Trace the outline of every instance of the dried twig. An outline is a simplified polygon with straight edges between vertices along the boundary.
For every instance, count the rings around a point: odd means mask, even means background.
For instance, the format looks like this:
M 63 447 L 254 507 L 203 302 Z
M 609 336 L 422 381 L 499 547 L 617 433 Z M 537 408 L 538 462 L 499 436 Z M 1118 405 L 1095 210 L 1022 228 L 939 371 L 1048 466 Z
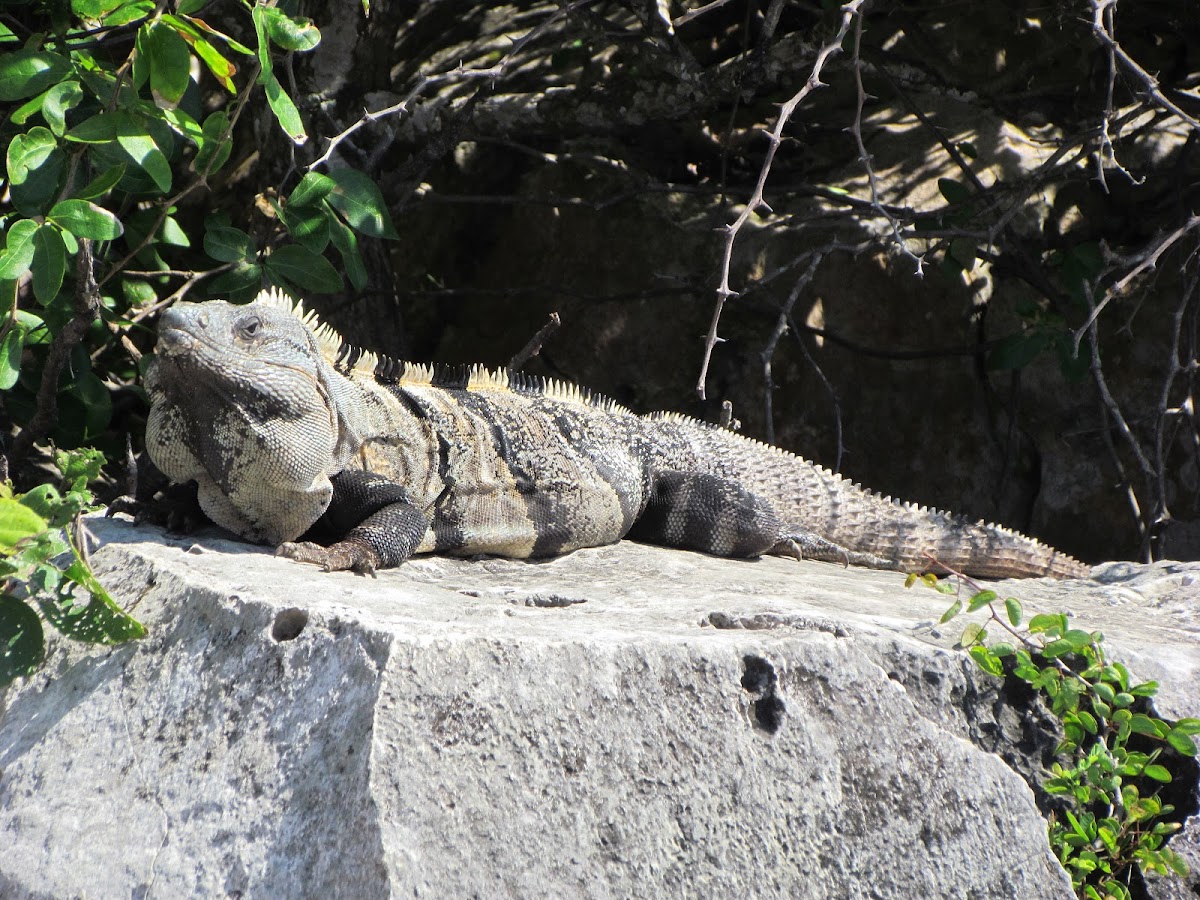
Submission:
M 539 354 L 546 340 L 559 329 L 561 322 L 559 314 L 551 311 L 548 321 L 510 361 L 507 368 L 512 372 L 521 370 L 531 359 Z
M 688 11 L 673 19 L 672 22 L 673 27 L 677 28 L 704 14 L 723 6 L 730 2 L 730 0 L 712 0 L 712 1 L 698 8 Z
M 855 20 L 854 50 L 853 57 L 857 101 L 855 114 L 851 128 L 859 154 L 859 160 L 867 175 L 870 194 L 870 207 L 886 220 L 891 230 L 894 245 L 900 253 L 915 264 L 915 275 L 921 277 L 924 273 L 924 257 L 914 254 L 909 248 L 902 232 L 900 221 L 881 204 L 877 175 L 874 169 L 872 157 L 867 150 L 862 134 L 862 119 L 866 98 L 862 75 L 861 44 L 863 16 L 859 15 Z M 938 129 L 932 128 L 938 139 L 945 142 Z M 922 113 L 917 113 L 928 124 Z
M 1190 231 L 1200 226 L 1200 215 L 1193 215 L 1184 224 L 1138 255 L 1136 263 L 1122 278 L 1106 291 L 1102 300 L 1091 307 L 1089 315 L 1082 326 L 1074 332 L 1074 351 L 1077 356 L 1082 339 L 1093 327 L 1097 318 L 1110 301 L 1123 293 L 1133 279 L 1146 270 L 1155 268 L 1160 258 L 1169 248 Z
M 829 58 L 839 52 L 853 22 L 860 15 L 868 0 L 852 0 L 841 7 L 842 15 L 839 28 L 833 39 L 822 47 L 818 54 L 805 84 L 783 105 L 772 129 L 766 134 L 768 145 L 753 193 L 735 221 L 724 227 L 724 248 L 716 303 L 711 323 L 706 337 L 701 368 L 696 388 L 701 399 L 705 399 L 707 374 L 713 349 L 720 339 L 718 333 L 720 319 L 726 300 L 736 294 L 729 285 L 733 248 L 738 234 L 751 215 L 761 210 L 771 211 L 764 198 L 764 189 L 777 151 L 782 139 L 782 132 L 799 104 L 815 89 L 825 85 L 819 78 Z
M 1121 65 L 1134 76 L 1157 105 L 1180 119 L 1193 129 L 1200 129 L 1200 121 L 1189 115 L 1168 98 L 1162 91 L 1156 79 L 1131 57 L 1126 52 L 1114 38 L 1111 32 L 1112 12 L 1115 8 L 1117 0 L 1089 0 L 1093 13 L 1092 32 Z

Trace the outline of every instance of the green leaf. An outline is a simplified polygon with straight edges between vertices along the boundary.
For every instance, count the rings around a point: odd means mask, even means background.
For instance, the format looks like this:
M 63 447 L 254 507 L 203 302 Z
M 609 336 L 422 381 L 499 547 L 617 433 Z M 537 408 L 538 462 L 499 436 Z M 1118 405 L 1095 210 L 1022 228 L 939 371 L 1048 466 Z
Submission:
M 114 27 L 123 25 L 147 18 L 155 11 L 156 5 L 155 0 L 128 0 L 104 18 L 104 25 Z
M 1093 638 L 1091 633 L 1077 629 L 1072 629 L 1063 634 L 1063 639 L 1069 642 L 1074 650 L 1078 651 L 1091 646 Z
M 126 167 L 123 163 L 109 168 L 83 188 L 74 194 L 74 199 L 91 200 L 100 198 L 115 186 L 125 174 Z
M 369 237 L 394 239 L 398 237 L 378 186 L 364 173 L 351 169 L 340 169 L 329 172 L 329 176 L 337 185 L 325 199 L 337 211 L 354 230 Z
M 1184 756 L 1193 757 L 1197 756 L 1197 748 L 1193 738 L 1178 728 L 1174 728 L 1166 736 L 1166 740 L 1171 747 Z
M 41 93 L 62 80 L 71 70 L 70 60 L 56 53 L 23 48 L 0 53 L 0 102 L 12 102 Z
M 210 296 L 227 296 L 234 299 L 243 296 L 249 301 L 262 287 L 262 270 L 259 265 L 243 262 L 235 264 L 234 268 L 217 276 L 206 282 L 206 289 Z
M 1129 723 L 1130 728 L 1133 732 L 1157 738 L 1163 737 L 1165 733 L 1161 733 L 1156 721 L 1143 714 L 1135 714 L 1131 719 Z
M 112 408 L 112 400 L 110 391 L 101 379 L 93 372 L 85 372 L 76 376 L 68 392 L 78 398 L 84 409 L 84 424 L 83 440 L 91 441 L 104 432 L 111 420 Z
M 328 218 L 320 208 L 304 208 L 292 209 L 291 205 L 283 206 L 275 205 L 277 213 L 292 238 L 315 253 L 321 253 L 329 243 L 330 233 Z
M 238 68 L 220 53 L 212 43 L 199 36 L 189 40 L 197 56 L 204 62 L 215 79 L 231 94 L 236 94 L 236 86 L 232 78 Z
M 341 257 L 347 275 L 354 288 L 360 291 L 364 289 L 368 282 L 368 275 L 358 247 L 357 238 L 351 229 L 343 223 L 330 209 L 327 216 L 329 222 L 330 236 Z
M 118 126 L 129 119 L 128 114 L 121 111 L 114 112 L 101 112 L 84 120 L 66 132 L 64 136 L 67 140 L 84 143 L 105 143 L 115 139 L 118 132 Z
M 1135 697 L 1149 697 L 1154 696 L 1157 692 L 1159 685 L 1157 681 L 1150 681 L 1132 687 L 1128 692 Z
M 285 279 L 301 288 L 318 293 L 331 293 L 344 289 L 341 277 L 330 263 L 322 256 L 300 245 L 286 245 L 276 248 L 264 261 L 264 266 L 268 272 Z
M 26 133 L 14 136 L 9 146 L 7 154 L 7 169 L 11 187 L 13 204 L 26 215 L 40 215 L 58 190 L 58 186 L 65 168 L 66 156 L 58 147 L 57 139 L 49 129 L 38 125 Z
M 21 278 L 29 269 L 36 251 L 34 238 L 38 230 L 38 224 L 28 219 L 22 219 L 13 224 L 8 231 L 4 250 L 0 257 L 0 280 L 15 280 Z
M 1042 329 L 1010 335 L 1002 339 L 990 350 L 987 360 L 988 368 L 994 370 L 1007 370 L 1024 368 L 1035 359 L 1050 345 L 1051 339 L 1049 334 Z
M 978 623 L 971 623 L 966 626 L 958 642 L 961 647 L 969 647 L 977 643 L 981 643 L 986 633 L 984 627 Z
M 11 555 L 19 542 L 45 531 L 48 527 L 47 522 L 29 507 L 11 498 L 0 498 L 0 554 Z
M 1174 728 L 1184 734 L 1191 735 L 1200 734 L 1200 719 L 1192 718 L 1183 718 L 1175 722 Z
M 151 90 L 157 105 L 172 108 L 178 104 L 190 82 L 190 66 L 191 56 L 187 44 L 176 29 L 166 22 L 161 20 L 149 28 L 141 44 L 149 60 Z
M 1067 617 L 1062 614 L 1040 614 L 1034 616 L 1028 623 L 1029 631 L 1035 633 L 1045 632 L 1050 635 L 1058 634 L 1067 629 Z
M 196 157 L 195 166 L 197 172 L 213 174 L 223 166 L 230 156 L 232 144 L 226 133 L 229 122 L 227 114 L 223 111 L 217 111 L 210 115 L 205 121 L 202 127 L 203 141 Z
M 44 658 L 44 636 L 41 622 L 36 612 L 24 602 L 6 592 L 0 595 L 0 690 L 19 677 L 27 677 L 35 671 Z
M 938 179 L 938 188 L 944 198 L 951 204 L 965 203 L 971 199 L 971 192 L 967 187 L 957 180 L 946 177 Z
M 969 272 L 974 269 L 977 257 L 977 249 L 976 242 L 969 238 L 956 238 L 951 241 L 948 250 L 948 255 L 961 266 L 963 270 Z
M 19 125 L 23 125 L 33 116 L 39 113 L 42 109 L 47 95 L 50 91 L 46 91 L 28 101 L 10 114 L 9 118 L 12 123 Z
M 110 212 L 88 201 L 77 199 L 69 199 L 56 204 L 50 211 L 48 218 L 60 227 L 78 237 L 96 240 L 113 240 L 124 232 L 120 221 Z
M 336 184 L 332 178 L 317 172 L 309 172 L 301 180 L 293 190 L 286 201 L 286 207 L 293 209 L 315 206 L 335 188 Z
M 90 20 L 97 21 L 124 4 L 126 0 L 71 0 L 71 10 L 81 18 Z
M 939 624 L 943 624 L 949 621 L 955 617 L 961 612 L 962 608 L 961 600 L 956 600 L 947 610 L 942 616 L 939 621 Z
M 170 246 L 185 247 L 191 247 L 190 238 L 173 216 L 167 216 L 163 221 L 158 237 L 159 243 Z
M 77 559 L 62 573 L 72 582 L 92 595 L 85 607 L 70 596 L 59 602 L 38 598 L 39 605 L 47 619 L 62 633 L 72 638 L 86 642 L 112 645 L 143 637 L 146 632 L 145 628 L 122 609 L 95 578 L 82 561 Z
M 65 121 L 66 113 L 80 103 L 83 98 L 83 89 L 77 81 L 72 80 L 59 83 L 46 92 L 42 110 L 42 114 L 50 128 L 57 136 L 62 136 L 65 132 Z
M 1023 616 L 1023 607 L 1018 599 L 1010 597 L 1005 599 L 1005 608 L 1010 624 L 1015 627 L 1020 626 Z
M 1103 701 L 1110 704 L 1114 702 L 1116 693 L 1110 685 L 1103 683 L 1095 683 L 1092 688 L 1094 693 Z
M 970 647 L 968 652 L 982 670 L 994 676 L 999 677 L 1003 677 L 1003 665 L 987 648 L 977 644 Z
M 18 325 L 12 325 L 0 340 L 0 391 L 7 391 L 15 385 L 19 376 L 22 355 L 24 344 L 24 330 Z
M 206 231 L 204 239 L 204 250 L 212 258 L 221 262 L 231 262 L 252 261 L 256 255 L 256 249 L 249 235 L 240 229 L 230 226 L 214 226 Z
M 319 44 L 321 37 L 319 30 L 312 24 L 311 20 L 303 17 L 290 17 L 280 9 L 275 7 L 266 7 L 266 27 L 271 41 L 285 50 L 301 52 L 311 50 Z
M 269 105 L 283 130 L 292 140 L 296 145 L 303 145 L 307 139 L 307 135 L 297 108 L 274 74 L 266 75 L 264 70 L 263 82 Z
M 237 53 L 249 56 L 255 56 L 255 51 L 247 47 L 226 34 L 209 25 L 205 20 L 188 16 L 186 20 L 187 24 L 197 29 L 197 31 L 205 33 L 224 42 L 230 49 Z M 183 14 L 183 10 L 179 9 L 180 13 Z
M 1162 765 L 1154 764 L 1146 766 L 1143 772 L 1144 775 L 1156 781 L 1163 783 L 1170 783 L 1172 780 L 1171 772 Z
M 1058 639 L 1048 642 L 1042 649 L 1042 655 L 1047 658 L 1054 658 L 1074 651 L 1072 644 L 1068 640 Z
M 151 178 L 162 193 L 169 193 L 172 182 L 172 173 L 170 165 L 152 136 L 130 121 L 130 127 L 122 127 L 116 138 L 118 144 L 134 163 L 144 170 Z
M 64 279 L 67 257 L 65 245 L 60 232 L 54 225 L 47 223 L 40 226 L 34 237 L 35 250 L 32 265 L 32 286 L 35 297 L 40 304 L 47 306 L 56 297 Z
M 998 595 L 995 591 L 990 589 L 981 591 L 972 597 L 967 608 L 968 613 L 974 612 L 986 605 L 996 600 Z

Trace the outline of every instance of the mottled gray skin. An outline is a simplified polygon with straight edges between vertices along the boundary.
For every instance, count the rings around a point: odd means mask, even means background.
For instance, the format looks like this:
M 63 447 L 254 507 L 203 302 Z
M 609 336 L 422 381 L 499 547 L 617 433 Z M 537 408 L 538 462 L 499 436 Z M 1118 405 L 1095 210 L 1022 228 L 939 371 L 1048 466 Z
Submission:
M 201 506 L 213 521 L 251 541 L 278 545 L 282 554 L 333 569 L 371 570 L 400 564 L 413 553 L 490 554 L 519 558 L 547 557 L 626 537 L 727 556 L 746 557 L 775 553 L 908 571 L 927 570 L 933 557 L 950 567 L 982 577 L 1087 575 L 1086 566 L 1021 534 L 882 498 L 796 456 L 704 423 L 671 414 L 640 416 L 572 386 L 485 370 L 438 371 L 361 353 L 281 294 L 266 291 L 255 303 L 239 307 L 220 301 L 175 305 L 160 318 L 158 351 L 145 379 L 152 403 L 146 446 L 154 463 L 177 483 L 196 482 Z

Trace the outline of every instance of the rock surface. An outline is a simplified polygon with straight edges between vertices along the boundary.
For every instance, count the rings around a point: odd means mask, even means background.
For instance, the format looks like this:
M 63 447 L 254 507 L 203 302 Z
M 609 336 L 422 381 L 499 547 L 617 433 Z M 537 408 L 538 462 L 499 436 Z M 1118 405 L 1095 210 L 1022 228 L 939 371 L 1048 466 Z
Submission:
M 46 669 L 0 697 L 0 897 L 348 896 L 859 896 L 1066 897 L 1071 886 L 1046 847 L 1044 821 L 1017 767 L 1037 768 L 1037 718 L 1013 705 L 951 645 L 960 630 L 940 634 L 935 624 L 947 601 L 928 589 L 904 590 L 899 576 L 784 560 L 737 562 L 625 543 L 544 563 L 418 559 L 374 579 L 323 573 L 211 533 L 182 539 L 123 521 L 92 520 L 103 547 L 92 556 L 96 571 L 151 630 L 145 641 L 113 649 L 55 645 Z M 1160 712 L 1173 717 L 1200 714 L 1200 629 L 1195 614 L 1200 566 L 1102 566 L 1094 582 L 1013 584 L 1029 611 L 1069 609 L 1084 627 L 1097 628 L 1138 676 L 1162 681 Z M 1187 895 L 1179 881 L 1151 886 L 1163 896 Z

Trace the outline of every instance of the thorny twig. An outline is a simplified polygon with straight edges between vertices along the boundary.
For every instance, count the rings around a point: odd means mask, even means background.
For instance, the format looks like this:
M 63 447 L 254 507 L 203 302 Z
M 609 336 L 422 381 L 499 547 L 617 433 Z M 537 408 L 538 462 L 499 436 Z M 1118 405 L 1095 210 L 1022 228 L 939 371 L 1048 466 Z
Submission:
M 701 399 L 705 399 L 707 374 L 713 350 L 719 340 L 718 330 L 722 312 L 727 299 L 736 295 L 729 283 L 732 264 L 732 252 L 738 234 L 751 215 L 762 210 L 771 211 L 764 198 L 764 189 L 777 151 L 782 139 L 782 132 L 799 104 L 815 89 L 825 85 L 820 79 L 824 67 L 829 58 L 839 52 L 853 22 L 861 13 L 868 0 L 852 0 L 841 7 L 842 15 L 838 31 L 832 40 L 824 45 L 818 53 L 807 81 L 782 107 L 773 128 L 766 134 L 768 145 L 753 193 L 735 221 L 724 228 L 724 248 L 716 303 L 711 323 L 705 341 L 701 369 L 696 388 Z
M 1077 356 L 1083 336 L 1089 332 L 1099 315 L 1112 299 L 1122 294 L 1133 279 L 1146 270 L 1155 268 L 1161 256 L 1175 243 L 1191 230 L 1200 226 L 1200 215 L 1194 215 L 1184 224 L 1138 256 L 1136 263 L 1122 278 L 1106 291 L 1101 301 L 1092 306 L 1088 317 L 1083 324 L 1074 334 L 1074 349 Z
M 914 254 L 909 248 L 901 231 L 901 222 L 881 204 L 878 180 L 873 164 L 873 160 L 865 145 L 862 132 L 862 119 L 866 98 L 862 75 L 861 44 L 863 18 L 860 14 L 855 20 L 854 51 L 853 58 L 857 100 L 855 115 L 851 127 L 861 163 L 867 175 L 870 194 L 870 207 L 886 220 L 891 230 L 894 244 L 902 255 L 915 263 L 915 275 L 922 277 L 924 272 L 924 257 Z M 933 128 L 935 135 L 944 142 L 938 130 Z
M 1110 31 L 1112 16 L 1110 8 L 1115 10 L 1117 0 L 1089 0 L 1093 13 L 1092 32 L 1108 50 L 1142 85 L 1147 93 L 1158 106 L 1178 117 L 1193 129 L 1200 129 L 1200 121 L 1189 115 L 1168 98 L 1162 91 L 1156 79 L 1151 75 L 1126 52 L 1115 39 Z

